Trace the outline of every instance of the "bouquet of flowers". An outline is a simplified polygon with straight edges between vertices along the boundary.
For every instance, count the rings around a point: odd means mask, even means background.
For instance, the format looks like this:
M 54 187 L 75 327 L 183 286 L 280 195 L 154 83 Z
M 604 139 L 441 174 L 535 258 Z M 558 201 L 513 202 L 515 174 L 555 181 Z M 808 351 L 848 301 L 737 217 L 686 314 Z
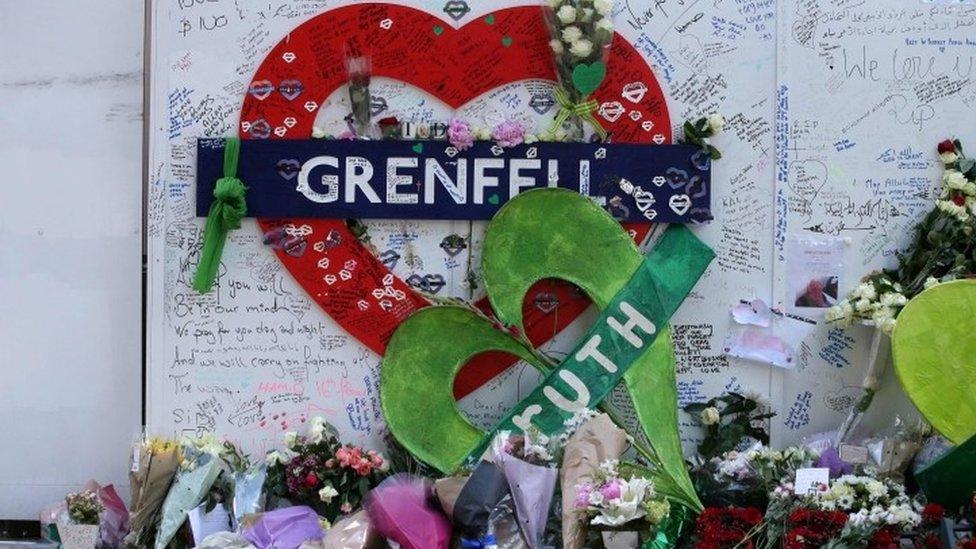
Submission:
M 267 488 L 269 493 L 297 504 L 308 505 L 330 521 L 334 521 L 341 514 L 348 514 L 359 506 L 364 496 L 386 476 L 388 465 L 380 453 L 339 442 L 337 430 L 320 417 L 315 417 L 310 420 L 307 436 L 300 436 L 294 432 L 285 433 L 286 452 L 272 451 L 265 457 L 268 465 Z
M 74 524 L 92 525 L 98 525 L 100 514 L 104 509 L 97 492 L 91 490 L 87 490 L 77 493 L 71 493 L 66 496 L 66 502 L 68 515 L 70 519 Z
M 704 463 L 693 471 L 699 493 L 707 505 L 719 506 L 724 505 L 745 505 L 763 507 L 767 506 L 769 493 L 782 484 L 793 478 L 797 469 L 812 466 L 819 454 L 804 446 L 788 447 L 781 451 L 772 449 L 758 442 L 746 450 L 727 452 Z
M 761 402 L 758 396 L 744 395 L 734 392 L 729 392 L 702 403 L 693 403 L 683 407 L 684 411 L 701 424 L 705 431 L 705 436 L 698 447 L 698 453 L 707 460 L 738 448 L 747 440 L 757 441 L 763 444 L 769 444 L 769 436 L 765 428 L 765 421 L 775 416 L 775 413 L 769 412 Z
M 751 540 L 763 519 L 763 514 L 759 509 L 752 507 L 745 508 L 739 507 L 708 507 L 697 518 L 694 531 L 695 549 L 728 549 L 737 548 L 752 549 L 756 544 Z
M 521 435 L 514 435 L 510 432 L 504 431 L 498 434 L 493 441 L 493 447 L 496 464 L 502 469 L 514 501 L 519 524 L 529 547 L 537 547 L 540 543 L 544 532 L 558 477 L 556 450 L 549 437 L 532 427 Z
M 545 10 L 545 18 L 552 38 L 550 44 L 555 56 L 555 63 L 559 86 L 556 90 L 556 101 L 560 108 L 549 134 L 556 134 L 568 126 L 568 140 L 582 141 L 583 136 L 583 123 L 585 119 L 602 140 L 608 136 L 593 114 L 599 106 L 595 100 L 589 100 L 589 96 L 599 87 L 606 75 L 606 60 L 614 32 L 612 18 L 613 0 L 551 0 Z
M 935 207 L 915 228 L 913 238 L 906 252 L 899 254 L 897 268 L 878 271 L 868 274 L 848 296 L 826 312 L 826 322 L 848 325 L 856 321 L 870 321 L 883 331 L 890 334 L 896 325 L 896 318 L 908 300 L 931 286 L 951 280 L 973 276 L 976 271 L 976 241 L 973 237 L 976 231 L 976 160 L 965 156 L 960 141 L 947 139 L 938 145 L 939 157 L 944 166 L 941 189 Z
M 124 543 L 146 547 L 153 545 L 159 523 L 160 511 L 181 462 L 181 452 L 179 443 L 164 439 L 148 438 L 134 446 L 130 477 L 132 496 L 132 504 L 130 508 L 130 530 Z
M 616 459 L 603 462 L 592 480 L 576 485 L 576 495 L 575 504 L 583 520 L 596 532 L 603 530 L 626 530 L 651 531 L 670 514 L 670 505 L 667 500 L 657 495 L 652 481 L 621 465 Z

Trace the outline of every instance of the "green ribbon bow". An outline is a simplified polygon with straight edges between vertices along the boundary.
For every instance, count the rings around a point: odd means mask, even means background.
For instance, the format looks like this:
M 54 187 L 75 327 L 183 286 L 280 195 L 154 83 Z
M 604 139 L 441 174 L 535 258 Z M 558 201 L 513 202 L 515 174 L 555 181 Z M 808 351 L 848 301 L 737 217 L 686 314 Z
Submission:
M 211 289 L 216 277 L 227 234 L 230 230 L 240 228 L 241 222 L 247 211 L 245 199 L 246 187 L 236 176 L 241 141 L 237 138 L 229 138 L 225 141 L 224 162 L 224 177 L 217 180 L 214 190 L 214 200 L 209 209 L 204 235 L 204 242 L 196 274 L 193 283 L 194 289 L 201 293 L 208 293 Z
M 553 136 L 571 116 L 575 115 L 588 122 L 601 139 L 605 140 L 608 134 L 594 115 L 593 113 L 599 108 L 599 102 L 594 99 L 587 100 L 585 99 L 579 103 L 574 104 L 565 90 L 561 86 L 555 89 L 555 98 L 560 107 L 549 133 Z

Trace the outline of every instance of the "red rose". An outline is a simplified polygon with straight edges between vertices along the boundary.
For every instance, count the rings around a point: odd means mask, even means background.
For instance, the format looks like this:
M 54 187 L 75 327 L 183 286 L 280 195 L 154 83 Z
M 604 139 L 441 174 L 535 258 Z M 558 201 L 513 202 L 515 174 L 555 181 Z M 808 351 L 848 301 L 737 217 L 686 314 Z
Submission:
M 397 117 L 390 116 L 392 117 L 386 117 L 377 121 L 378 125 L 382 128 L 387 128 L 398 125 L 399 121 Z
M 941 154 L 948 152 L 956 152 L 956 148 L 954 143 L 951 139 L 946 139 L 938 144 L 938 153 Z
M 945 508 L 941 505 L 937 503 L 927 503 L 921 514 L 922 516 L 923 523 L 934 523 L 940 521 L 945 515 Z
M 965 197 L 961 195 L 957 195 L 952 198 L 953 203 L 956 205 L 961 207 L 965 205 Z
M 313 473 L 309 472 L 306 476 L 304 480 L 305 486 L 308 488 L 315 488 L 319 482 L 317 476 Z

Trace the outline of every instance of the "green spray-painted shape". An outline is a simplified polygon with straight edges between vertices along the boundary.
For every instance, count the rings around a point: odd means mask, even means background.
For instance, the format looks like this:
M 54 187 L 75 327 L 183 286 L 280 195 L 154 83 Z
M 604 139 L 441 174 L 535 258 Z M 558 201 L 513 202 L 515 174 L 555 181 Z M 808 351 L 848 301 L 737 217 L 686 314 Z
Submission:
M 470 309 L 457 306 L 435 306 L 419 310 L 400 325 L 389 342 L 381 371 L 381 402 L 388 427 L 415 456 L 444 472 L 451 472 L 461 464 L 472 449 L 480 444 L 486 433 L 472 425 L 458 410 L 453 393 L 453 380 L 462 367 L 477 354 L 489 351 L 503 351 L 516 356 L 543 370 L 547 367 L 536 356 L 508 334 L 494 328 L 488 320 Z
M 524 193 L 505 205 L 488 227 L 483 254 L 486 289 L 500 319 L 521 329 L 521 305 L 531 284 L 545 278 L 559 278 L 578 284 L 602 310 L 631 279 L 646 260 L 620 226 L 589 199 L 567 190 L 542 189 Z M 488 350 L 503 350 L 526 360 L 544 371 L 546 367 L 528 348 L 508 334 L 494 329 L 488 320 L 463 307 L 445 306 L 420 310 L 405 321 L 391 339 L 383 362 L 381 398 L 391 431 L 414 455 L 448 473 L 457 467 L 468 454 L 485 444 L 485 434 L 470 424 L 457 409 L 451 392 L 454 376 L 471 357 Z M 662 321 L 654 340 L 625 373 L 624 380 L 655 453 L 658 490 L 694 510 L 702 509 L 685 470 L 678 435 L 674 358 L 666 325 Z M 663 268 L 651 271 L 650 288 L 662 297 L 660 310 L 673 311 L 715 255 L 684 227 L 672 226 L 647 260 Z
M 897 375 L 906 393 L 932 426 L 953 443 L 959 446 L 976 434 L 976 341 L 973 334 L 976 329 L 976 280 L 959 280 L 938 285 L 927 290 L 910 300 L 898 316 L 898 322 L 892 337 L 892 354 Z

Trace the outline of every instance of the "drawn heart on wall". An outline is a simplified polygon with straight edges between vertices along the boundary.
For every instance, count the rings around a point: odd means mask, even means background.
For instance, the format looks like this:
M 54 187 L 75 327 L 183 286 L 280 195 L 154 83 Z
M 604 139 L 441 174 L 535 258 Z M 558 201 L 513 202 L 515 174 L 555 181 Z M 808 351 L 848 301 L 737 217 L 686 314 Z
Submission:
M 459 29 L 431 14 L 404 6 L 371 3 L 351 5 L 327 11 L 298 26 L 267 54 L 254 76 L 241 108 L 241 138 L 308 138 L 317 112 L 302 105 L 320 104 L 335 90 L 346 84 L 344 70 L 345 53 L 352 47 L 372 57 L 372 75 L 401 81 L 428 92 L 455 109 L 502 85 L 529 79 L 555 80 L 549 37 L 539 6 L 528 6 L 503 9 L 471 21 Z M 310 250 L 298 257 L 274 250 L 282 264 L 315 302 L 352 336 L 381 356 L 390 337 L 402 320 L 429 303 L 358 241 L 343 220 L 306 219 L 259 221 L 264 232 L 283 226 L 308 226 Z M 648 88 L 640 104 L 631 106 L 641 117 L 619 116 L 601 121 L 616 142 L 669 142 L 671 125 L 663 93 L 647 61 L 620 35 L 614 37 L 603 81 L 590 97 L 602 105 L 616 103 L 632 90 L 633 82 L 643 82 Z M 543 281 L 537 290 L 551 292 L 559 306 L 548 313 L 528 303 L 524 325 L 529 339 L 538 346 L 556 334 L 586 309 L 589 303 L 569 285 Z M 509 367 L 514 361 L 480 356 L 458 377 L 455 386 L 457 397 L 466 395 Z M 649 225 L 628 226 L 638 242 L 646 236 Z M 490 313 L 486 299 L 474 305 Z M 284 82 L 288 96 L 273 91 Z

